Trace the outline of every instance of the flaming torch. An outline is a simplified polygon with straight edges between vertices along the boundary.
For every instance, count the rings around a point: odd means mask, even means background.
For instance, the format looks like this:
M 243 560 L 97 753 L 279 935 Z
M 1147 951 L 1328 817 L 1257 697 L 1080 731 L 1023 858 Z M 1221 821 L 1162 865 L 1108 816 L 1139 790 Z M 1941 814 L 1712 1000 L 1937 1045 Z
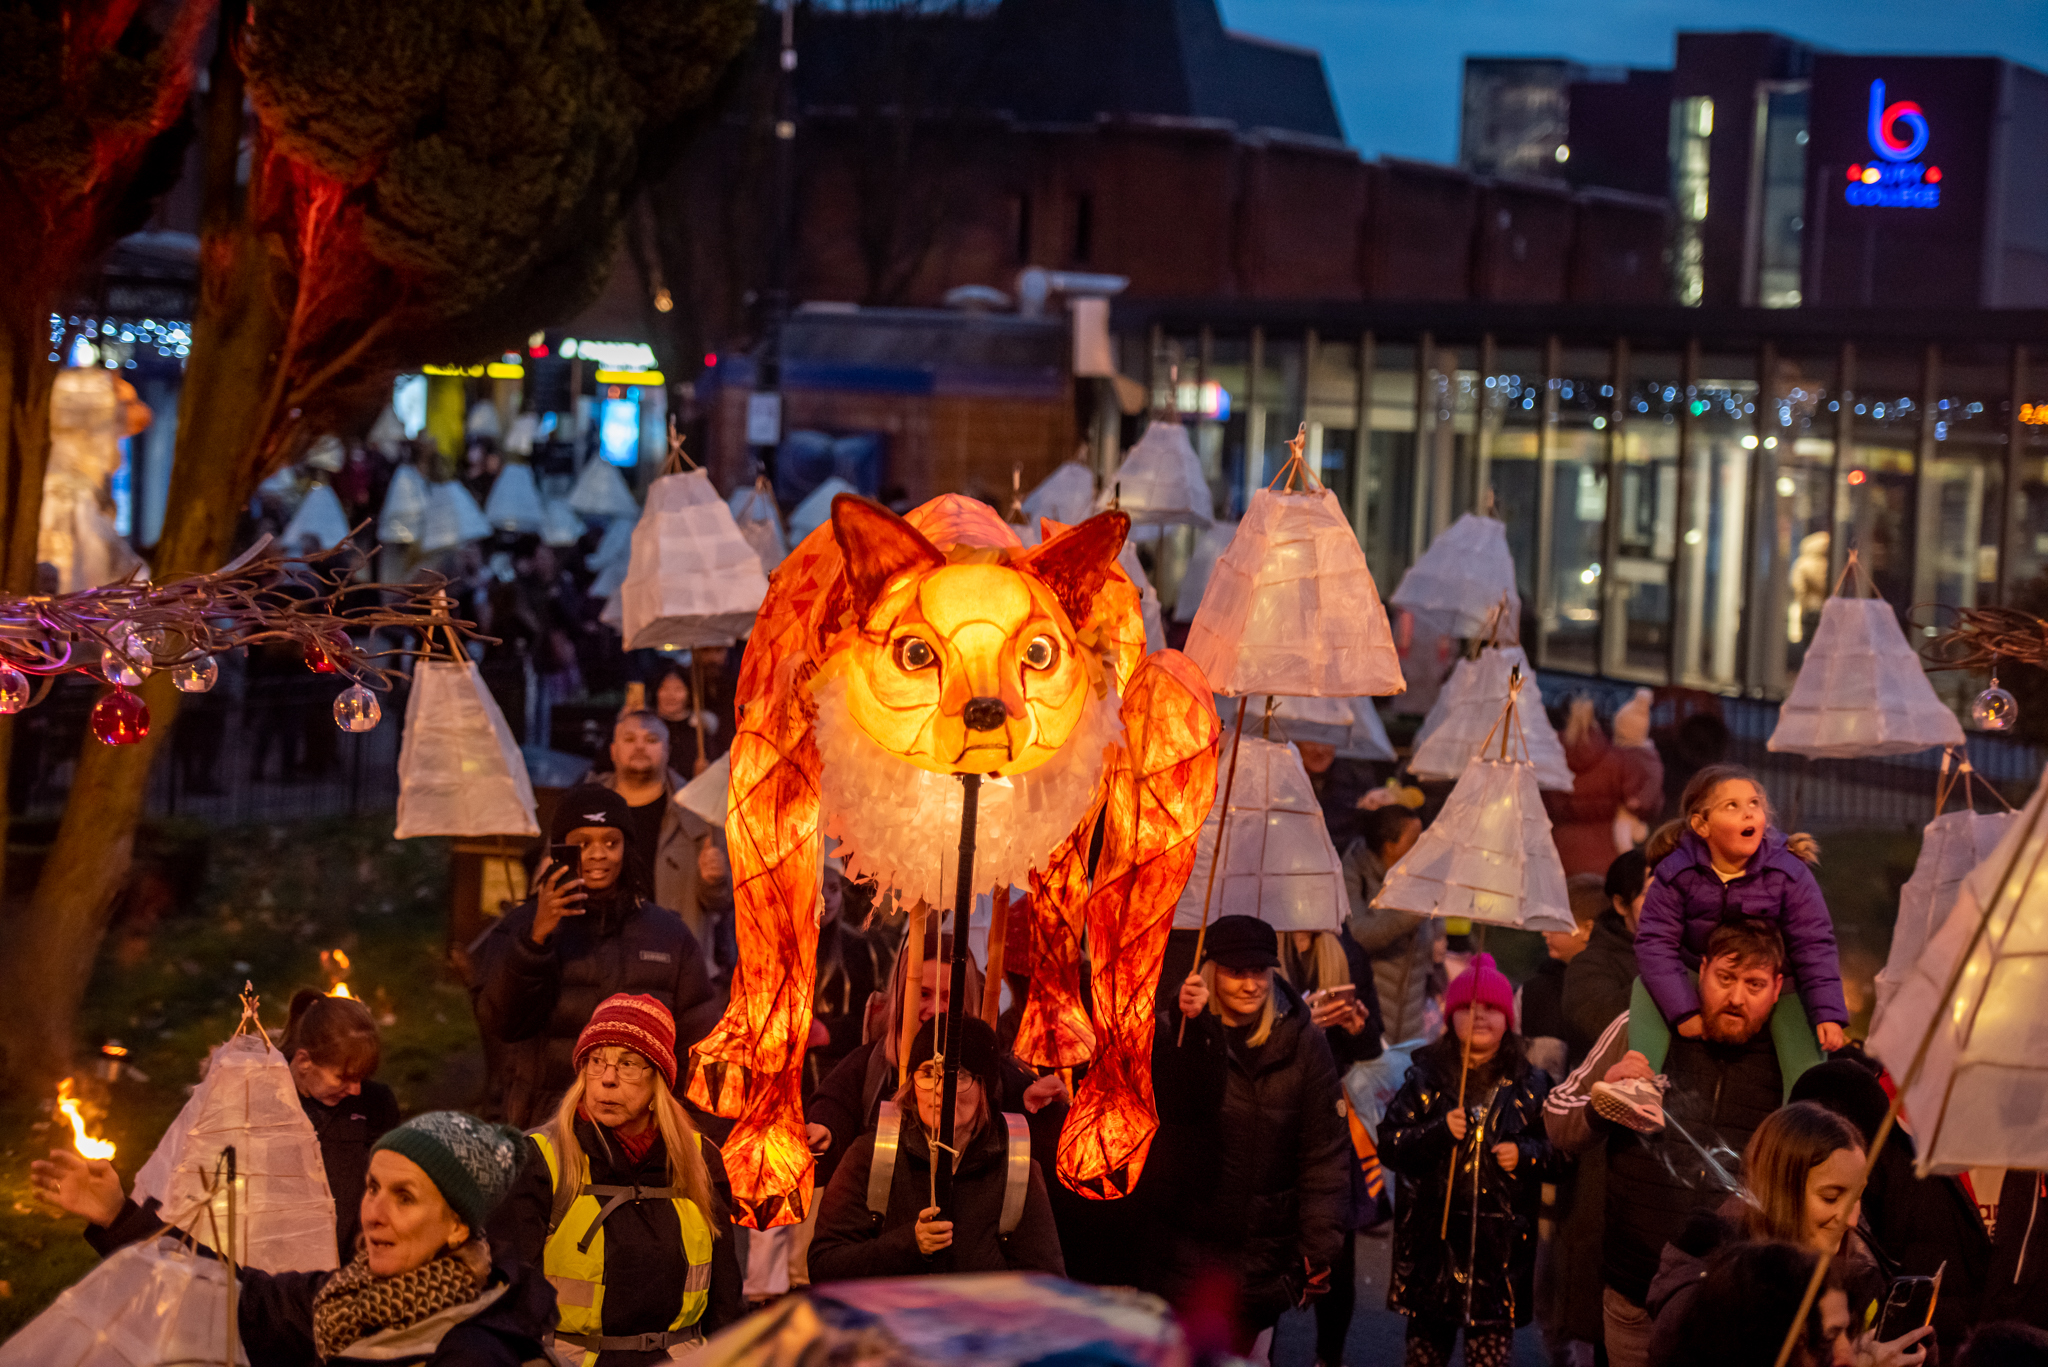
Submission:
M 57 1111 L 68 1120 L 72 1128 L 76 1150 L 87 1160 L 111 1160 L 117 1148 L 112 1142 L 90 1136 L 80 1111 L 80 1101 L 72 1092 L 73 1079 L 67 1078 L 59 1083 Z
M 331 984 L 328 995 L 343 998 L 354 997 L 346 981 L 350 968 L 350 958 L 343 949 L 321 950 L 320 959 L 323 973 Z

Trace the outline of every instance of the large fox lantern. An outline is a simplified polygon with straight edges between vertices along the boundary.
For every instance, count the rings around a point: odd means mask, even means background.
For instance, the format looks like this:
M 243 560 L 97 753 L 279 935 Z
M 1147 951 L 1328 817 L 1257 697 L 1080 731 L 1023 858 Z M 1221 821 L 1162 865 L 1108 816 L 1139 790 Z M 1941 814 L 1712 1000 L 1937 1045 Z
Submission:
M 852 877 L 873 877 L 908 901 L 950 907 L 957 869 L 962 773 L 983 773 L 973 884 L 983 890 L 1025 885 L 1033 974 L 1015 1050 L 1042 1068 L 1090 1064 L 1060 1139 L 1058 1173 L 1073 1190 L 1107 1200 L 1129 1192 L 1157 1127 L 1150 1077 L 1154 993 L 1173 909 L 1192 867 L 1196 835 L 1214 800 L 1219 722 L 1202 672 L 1177 651 L 1145 655 L 1139 592 L 1116 563 L 1130 519 L 1111 511 L 1070 528 L 1046 520 L 1041 544 L 1029 549 L 986 505 L 948 494 L 900 518 L 867 500 L 841 495 L 829 523 L 806 538 L 775 572 L 742 663 L 727 812 L 740 956 L 725 1017 L 694 1050 L 687 1094 L 700 1106 L 737 1121 L 723 1154 L 742 1222 L 758 1229 L 801 1221 L 813 1186 L 799 1088 L 814 991 L 822 835 L 833 837 Z M 1093 1019 L 1079 993 L 1084 931 L 1093 964 Z M 1099 821 L 1104 834 L 1091 881 L 1087 855 Z

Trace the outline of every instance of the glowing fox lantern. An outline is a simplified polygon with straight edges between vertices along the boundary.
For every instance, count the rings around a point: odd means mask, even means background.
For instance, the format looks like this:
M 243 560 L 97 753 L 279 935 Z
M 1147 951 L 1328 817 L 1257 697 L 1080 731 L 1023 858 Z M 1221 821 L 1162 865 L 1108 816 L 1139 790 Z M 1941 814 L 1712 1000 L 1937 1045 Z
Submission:
M 872 875 L 907 899 L 950 905 L 957 862 L 962 773 L 983 773 L 973 880 L 979 889 L 1030 885 L 1024 915 L 1035 971 L 1015 1048 L 1041 1067 L 1091 1062 L 1060 1143 L 1059 1175 L 1072 1189 L 1106 1200 L 1129 1192 L 1157 1128 L 1149 1074 L 1154 992 L 1175 902 L 1192 866 L 1195 836 L 1214 799 L 1218 722 L 1206 679 L 1185 657 L 1167 650 L 1146 657 L 1138 591 L 1116 563 L 1130 520 L 1114 511 L 1069 528 L 1045 520 L 1040 544 L 1028 549 L 986 504 L 944 495 L 904 517 L 844 494 L 774 574 L 742 664 L 727 813 L 740 955 L 726 1016 L 693 1053 L 687 1094 L 700 1106 L 738 1121 L 723 1151 L 741 1221 L 758 1229 L 801 1221 L 812 1185 L 798 1084 L 813 1011 L 821 837 L 832 837 L 852 876 Z M 1082 1005 L 1079 976 L 1084 932 L 1093 950 L 1093 1018 Z M 1097 817 L 1107 816 L 1092 886 L 1086 868 Z

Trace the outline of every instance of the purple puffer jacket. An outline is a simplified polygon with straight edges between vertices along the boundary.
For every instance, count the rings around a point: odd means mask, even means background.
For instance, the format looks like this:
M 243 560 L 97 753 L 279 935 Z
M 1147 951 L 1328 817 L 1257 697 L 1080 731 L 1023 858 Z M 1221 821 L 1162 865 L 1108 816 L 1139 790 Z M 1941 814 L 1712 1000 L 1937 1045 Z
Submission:
M 1712 931 L 1724 918 L 1741 915 L 1776 923 L 1787 944 L 1790 974 L 1812 1025 L 1831 1022 L 1846 1026 L 1849 1020 L 1840 980 L 1837 947 L 1828 906 L 1808 866 L 1786 848 L 1786 836 L 1772 826 L 1742 876 L 1724 884 L 1713 868 L 1707 842 L 1688 830 L 1672 853 L 1658 864 L 1642 911 L 1635 945 L 1640 976 L 1657 1006 L 1673 1025 L 1698 1012 L 1697 970 Z

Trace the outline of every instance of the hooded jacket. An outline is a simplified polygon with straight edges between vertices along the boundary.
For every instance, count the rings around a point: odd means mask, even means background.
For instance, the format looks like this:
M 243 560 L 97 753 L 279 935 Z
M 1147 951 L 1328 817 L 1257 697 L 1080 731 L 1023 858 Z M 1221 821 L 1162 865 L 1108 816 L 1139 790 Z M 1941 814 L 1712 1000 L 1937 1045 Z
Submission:
M 1632 986 L 1639 974 L 1634 938 L 1622 916 L 1611 907 L 1599 914 L 1585 948 L 1565 966 L 1561 1001 L 1569 1066 L 1576 1067 L 1610 1023 L 1629 1008 Z
M 1690 830 L 1681 835 L 1676 849 L 1658 864 L 1640 917 L 1635 944 L 1641 977 L 1660 1011 L 1673 1025 L 1700 1011 L 1695 974 L 1713 930 L 1723 920 L 1737 916 L 1760 918 L 1777 925 L 1785 941 L 1790 961 L 1788 967 L 1810 1022 L 1847 1025 L 1849 1019 L 1840 979 L 1837 948 L 1828 906 L 1809 867 L 1788 849 L 1784 833 L 1769 827 L 1743 873 L 1724 883 L 1714 870 L 1708 844 Z
M 1446 1117 L 1458 1106 L 1460 1069 L 1455 1052 L 1432 1048 L 1419 1052 L 1379 1129 L 1383 1162 L 1397 1174 L 1397 1222 L 1387 1308 L 1415 1317 L 1474 1325 L 1525 1325 L 1532 1319 L 1537 1216 L 1541 1187 L 1560 1167 L 1543 1128 L 1543 1104 L 1549 1088 L 1548 1076 L 1523 1060 L 1487 1094 L 1467 1090 L 1466 1107 L 1484 1105 L 1486 1116 L 1480 1145 L 1453 1140 Z M 1500 1142 L 1514 1142 L 1520 1156 L 1512 1174 L 1503 1169 L 1491 1149 Z M 1449 1200 L 1448 1237 L 1440 1236 Z
M 1354 841 L 1341 859 L 1350 911 L 1346 929 L 1350 938 L 1368 955 L 1383 1016 L 1377 1023 L 1388 1045 L 1420 1038 L 1425 1034 L 1429 993 L 1438 973 L 1434 952 L 1444 924 L 1439 918 L 1371 906 L 1387 873 L 1362 839 Z

